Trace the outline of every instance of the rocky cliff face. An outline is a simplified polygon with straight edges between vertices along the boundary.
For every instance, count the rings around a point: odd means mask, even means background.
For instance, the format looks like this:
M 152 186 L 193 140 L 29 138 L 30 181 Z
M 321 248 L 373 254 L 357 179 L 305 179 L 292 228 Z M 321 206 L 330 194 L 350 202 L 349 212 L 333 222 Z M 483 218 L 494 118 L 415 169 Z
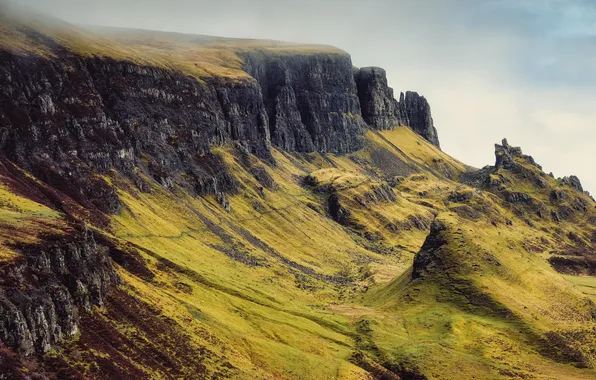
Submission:
M 113 168 L 130 176 L 142 187 L 142 182 L 136 173 L 139 167 L 167 188 L 177 184 L 199 194 L 233 190 L 233 181 L 214 156 L 209 155 L 211 146 L 236 140 L 258 156 L 268 157 L 270 143 L 268 122 L 258 84 L 253 81 L 213 81 L 203 84 L 192 78 L 166 70 L 107 60 L 77 58 L 62 52 L 63 56 L 56 60 L 33 57 L 19 57 L 3 52 L 0 67 L 0 149 L 5 156 L 51 185 L 65 192 L 81 204 L 111 213 L 119 212 L 120 204 L 114 190 L 96 174 Z
M 358 96 L 352 74 L 352 63 L 348 54 L 339 54 L 275 55 L 256 52 L 247 55 L 245 70 L 256 79 L 262 90 L 263 99 L 269 118 L 272 143 L 287 151 L 347 153 L 360 148 L 365 125 L 362 119 Z
M 399 102 L 394 98 L 393 89 L 388 86 L 385 70 L 377 67 L 366 67 L 355 71 L 354 76 L 357 86 L 363 118 L 372 129 L 379 130 L 389 130 L 401 125 L 407 125 L 434 145 L 440 148 L 437 131 L 434 125 L 429 104 L 425 98 L 414 92 L 401 93 Z
M 440 148 L 437 130 L 434 126 L 429 103 L 424 97 L 415 92 L 408 91 L 405 94 L 401 93 L 399 102 L 406 115 L 409 126 L 419 134 L 434 145 Z
M 228 80 L 210 79 L 206 83 L 168 70 L 103 59 L 84 59 L 59 50 L 60 58 L 22 57 L 3 52 L 0 68 L 0 148 L 5 156 L 51 185 L 63 191 L 84 206 L 110 213 L 119 212 L 120 203 L 113 189 L 96 173 L 115 169 L 129 176 L 143 189 L 139 168 L 165 187 L 179 185 L 197 194 L 234 191 L 234 182 L 214 156 L 210 155 L 210 147 L 235 141 L 260 157 L 269 157 L 271 143 L 286 151 L 347 153 L 360 149 L 366 125 L 361 114 L 373 129 L 389 129 L 401 124 L 407 124 L 438 146 L 428 103 L 421 97 L 409 91 L 399 104 L 387 84 L 384 70 L 376 68 L 361 69 L 354 78 L 350 57 L 346 54 L 275 55 L 253 52 L 246 57 L 246 69 L 256 80 Z
M 56 344 L 74 336 L 78 330 L 79 308 L 89 311 L 92 305 L 102 306 L 105 293 L 110 286 L 118 281 L 105 247 L 97 244 L 92 233 L 86 230 L 81 230 L 68 237 L 59 236 L 49 237 L 40 245 L 27 245 L 16 248 L 23 254 L 23 259 L 15 264 L 3 267 L 0 282 L 0 339 L 7 345 L 26 355 L 36 352 L 45 353 Z
M 355 71 L 354 77 L 357 85 L 361 108 L 363 117 L 369 126 L 377 130 L 389 130 L 395 128 L 395 126 L 408 124 L 407 119 L 394 96 L 392 88 L 388 87 L 385 70 L 377 67 L 366 67 Z

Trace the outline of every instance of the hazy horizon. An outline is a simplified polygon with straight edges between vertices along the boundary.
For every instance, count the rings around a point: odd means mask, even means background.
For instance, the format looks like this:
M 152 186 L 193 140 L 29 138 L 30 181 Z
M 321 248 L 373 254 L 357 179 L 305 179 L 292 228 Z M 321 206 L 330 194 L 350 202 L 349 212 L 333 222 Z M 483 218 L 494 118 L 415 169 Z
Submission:
M 135 28 L 228 37 L 269 39 L 336 46 L 350 53 L 355 66 L 380 66 L 387 71 L 389 83 L 397 93 L 408 90 L 417 91 L 429 100 L 443 150 L 467 164 L 478 167 L 494 163 L 493 144 L 506 137 L 512 145 L 520 146 L 549 172 L 558 177 L 577 174 L 586 189 L 596 194 L 593 151 L 596 146 L 596 109 L 593 105 L 596 92 L 596 4 L 587 0 L 560 0 L 530 1 L 491 0 L 480 2 L 470 0 L 374 1 L 277 1 L 265 0 L 247 1 L 221 0 L 217 2 L 180 0 L 164 1 L 114 0 L 21 0 L 17 2 L 76 24 Z

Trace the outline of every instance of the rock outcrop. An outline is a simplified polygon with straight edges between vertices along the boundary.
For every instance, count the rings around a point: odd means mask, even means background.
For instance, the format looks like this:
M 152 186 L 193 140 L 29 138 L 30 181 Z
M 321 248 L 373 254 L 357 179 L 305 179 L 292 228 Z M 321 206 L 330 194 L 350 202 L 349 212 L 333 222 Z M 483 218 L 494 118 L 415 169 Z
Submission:
M 66 237 L 60 236 L 48 237 L 42 245 L 29 245 L 16 248 L 23 254 L 23 260 L 15 264 L 2 268 L 0 284 L 0 338 L 6 345 L 15 349 L 25 355 L 47 352 L 55 345 L 74 336 L 78 331 L 79 308 L 89 311 L 92 305 L 101 306 L 107 289 L 118 280 L 107 252 L 107 248 L 96 243 L 93 234 L 87 230 L 83 230 Z
M 400 95 L 399 106 L 403 113 L 404 112 L 407 119 L 407 125 L 411 127 L 412 129 L 438 148 L 440 147 L 437 130 L 436 129 L 432 118 L 430 106 L 427 100 L 415 92 L 409 91 Z
M 584 192 L 581 182 L 577 176 L 571 175 L 572 176 L 562 178 L 562 182 L 563 184 L 571 187 L 576 190 L 580 192 Z
M 393 89 L 388 86 L 385 69 L 376 67 L 365 67 L 354 71 L 354 76 L 357 86 L 362 115 L 367 124 L 374 130 L 389 130 L 401 125 L 408 126 L 434 145 L 440 148 L 437 130 L 434 126 L 430 107 L 426 99 L 415 92 L 400 93 L 400 101 L 395 100 Z
M 523 153 L 521 148 L 509 145 L 507 139 L 503 139 L 501 144 L 495 144 L 495 165 L 466 173 L 460 177 L 460 181 L 471 186 L 487 190 L 497 195 L 512 206 L 515 213 L 519 216 L 524 217 L 527 224 L 533 226 L 532 217 L 541 220 L 551 220 L 556 223 L 575 220 L 585 215 L 589 210 L 592 199 L 589 194 L 584 192 L 579 179 L 575 176 L 563 177 L 558 185 L 551 175 L 544 173 L 541 166 L 530 156 Z M 528 193 L 527 188 L 533 188 L 532 193 Z
M 495 144 L 495 154 L 496 158 L 495 169 L 503 168 L 516 171 L 519 170 L 518 164 L 514 162 L 514 157 L 518 157 L 523 159 L 527 163 L 536 167 L 542 171 L 542 167 L 536 163 L 533 157 L 523 154 L 521 147 L 513 147 L 509 145 L 507 139 L 502 139 L 502 145 Z
M 407 120 L 401 111 L 398 103 L 394 96 L 393 89 L 388 86 L 385 69 L 376 67 L 365 67 L 355 71 L 354 76 L 357 86 L 362 115 L 367 124 L 372 128 L 378 130 L 389 130 L 401 125 L 407 125 Z
M 262 95 L 268 116 L 272 143 L 286 151 L 346 153 L 354 151 L 361 147 L 365 124 L 362 118 L 355 83 L 353 79 L 351 57 L 343 53 L 279 55 L 254 52 L 247 55 L 245 67 L 246 71 L 255 78 L 262 91 Z
M 416 255 L 414 259 L 412 275 L 412 279 L 416 279 L 422 277 L 429 272 L 431 267 L 438 266 L 442 268 L 444 266 L 443 259 L 444 259 L 442 249 L 447 243 L 447 239 L 445 235 L 447 232 L 447 228 L 444 222 L 436 218 L 432 223 L 430 228 L 430 232 L 419 251 Z

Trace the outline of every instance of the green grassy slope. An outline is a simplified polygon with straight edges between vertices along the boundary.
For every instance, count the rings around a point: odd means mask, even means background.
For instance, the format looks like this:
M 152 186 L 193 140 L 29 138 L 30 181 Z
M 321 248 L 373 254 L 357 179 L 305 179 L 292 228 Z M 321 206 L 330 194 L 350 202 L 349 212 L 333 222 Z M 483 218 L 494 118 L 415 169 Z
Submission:
M 57 56 L 57 49 L 63 48 L 72 53 L 84 57 L 108 58 L 123 61 L 127 61 L 142 65 L 174 70 L 199 79 L 219 77 L 237 80 L 250 80 L 251 78 L 242 68 L 243 62 L 239 54 L 250 51 L 263 50 L 276 54 L 347 54 L 341 50 L 330 46 L 288 43 L 279 41 L 246 39 L 225 38 L 143 30 L 93 27 L 81 27 L 54 20 L 45 15 L 38 15 L 30 11 L 25 12 L 0 9 L 0 49 L 23 55 L 38 55 L 50 58 Z
M 436 148 L 405 126 L 389 131 L 366 133 L 364 149 L 350 155 L 292 154 L 273 149 L 274 163 L 262 161 L 231 146 L 213 149 L 241 185 L 238 193 L 226 196 L 231 208 L 227 211 L 214 196 L 194 197 L 180 188 L 166 190 L 147 177 L 148 191 L 142 193 L 115 170 L 104 178 L 116 187 L 125 207 L 104 226 L 86 224 L 127 255 L 116 266 L 121 282 L 106 298 L 104 307 L 82 314 L 80 335 L 37 360 L 17 362 L 20 374 L 43 373 L 56 378 L 128 378 L 389 379 L 460 379 L 483 378 L 589 379 L 596 377 L 596 314 L 594 280 L 584 262 L 594 255 L 596 212 L 592 200 L 517 157 L 518 172 L 505 169 L 475 171 Z M 15 24 L 0 22 L 0 47 L 19 54 L 54 55 L 55 43 L 78 55 L 106 57 L 176 70 L 200 78 L 217 76 L 251 80 L 241 68 L 240 54 L 250 49 L 266 49 L 281 53 L 344 53 L 330 47 L 294 45 L 271 41 L 237 40 L 144 31 L 82 30 L 33 17 Z M 85 211 L 65 198 L 58 207 L 43 196 L 52 190 L 14 168 L 0 171 L 0 263 L 4 268 L 21 260 L 14 244 L 38 242 L 49 234 L 66 234 L 71 218 L 86 221 Z M 512 194 L 525 194 L 531 201 L 507 201 Z M 7 358 L 5 349 L 0 345 L 0 358 Z
M 121 189 L 120 196 L 126 206 L 122 213 L 112 218 L 110 229 L 103 231 L 142 259 L 145 272 L 119 266 L 118 271 L 123 281 L 103 309 L 96 309 L 83 320 L 82 336 L 44 358 L 44 365 L 49 368 L 59 362 L 85 376 L 109 377 L 109 371 L 156 379 L 171 376 L 191 378 L 199 367 L 203 376 L 246 378 L 328 378 L 363 379 L 372 376 L 390 378 L 501 378 L 586 379 L 594 377 L 595 358 L 594 347 L 594 303 L 589 300 L 590 278 L 564 277 L 553 270 L 547 260 L 550 252 L 560 246 L 551 229 L 532 228 L 505 202 L 491 192 L 473 189 L 447 178 L 459 176 L 466 167 L 441 153 L 406 127 L 368 135 L 366 148 L 351 156 L 293 155 L 275 151 L 276 166 L 269 165 L 226 146 L 216 151 L 243 185 L 240 193 L 229 197 L 229 213 L 213 197 L 195 198 L 180 190 L 167 192 L 155 184 L 149 193 L 134 192 L 116 172 L 108 179 Z M 336 222 L 328 206 L 334 195 L 349 217 Z M 432 224 L 442 226 L 436 236 L 441 243 L 434 251 L 424 244 Z M 431 257 L 412 280 L 412 261 L 422 246 L 421 254 Z M 265 188 L 252 174 L 257 166 L 272 177 Z M 454 194 L 473 193 L 469 199 L 454 201 Z M 174 372 L 166 363 L 176 363 Z M 191 361 L 188 352 L 197 352 Z

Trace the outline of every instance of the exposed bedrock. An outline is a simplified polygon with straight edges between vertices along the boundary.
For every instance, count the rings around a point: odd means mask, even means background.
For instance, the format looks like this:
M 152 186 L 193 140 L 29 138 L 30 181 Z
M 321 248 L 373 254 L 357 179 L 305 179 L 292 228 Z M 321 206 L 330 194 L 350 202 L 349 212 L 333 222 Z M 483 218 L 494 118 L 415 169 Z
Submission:
M 23 259 L 16 263 L 2 268 L 0 287 L 0 339 L 7 345 L 26 355 L 34 353 L 44 353 L 63 340 L 72 338 L 78 331 L 79 310 L 89 310 L 94 305 L 101 306 L 106 292 L 110 286 L 118 281 L 107 248 L 96 243 L 93 234 L 87 230 L 81 230 L 67 237 L 62 236 L 50 237 L 42 244 L 22 246 L 17 248 L 23 255 Z
M 414 279 L 422 277 L 436 266 L 437 266 L 443 270 L 445 265 L 443 261 L 444 257 L 442 250 L 447 243 L 447 237 L 444 235 L 448 234 L 448 229 L 444 222 L 436 218 L 431 225 L 429 234 L 425 240 L 420 250 L 414 258 L 412 277 Z
M 211 146 L 237 141 L 251 152 L 265 158 L 271 156 L 268 121 L 258 84 L 253 79 L 236 82 L 213 80 L 203 84 L 193 78 L 164 69 L 146 67 L 104 59 L 84 59 L 67 55 L 49 60 L 38 57 L 22 57 L 0 52 L 0 153 L 49 184 L 61 190 L 82 204 L 109 213 L 118 212 L 121 207 L 115 192 L 99 175 L 115 168 L 138 182 L 136 171 L 138 166 L 166 188 L 178 184 L 198 194 L 234 190 L 234 181 L 217 158 L 209 154 Z
M 385 70 L 377 67 L 367 67 L 355 70 L 354 76 L 357 86 L 363 118 L 371 128 L 378 130 L 389 130 L 394 128 L 399 125 L 408 125 L 407 118 L 394 96 L 393 89 L 388 86 Z
M 238 185 L 218 157 L 210 153 L 212 147 L 234 142 L 247 151 L 271 161 L 271 143 L 286 151 L 334 153 L 349 153 L 361 148 L 367 125 L 362 115 L 373 129 L 388 129 L 401 124 L 408 125 L 438 147 L 438 142 L 427 101 L 415 93 L 408 92 L 397 102 L 388 86 L 385 71 L 378 68 L 353 69 L 350 56 L 346 53 L 282 54 L 255 51 L 244 56 L 246 71 L 254 77 L 238 79 L 208 78 L 202 81 L 165 68 L 150 67 L 104 58 L 83 58 L 56 47 L 56 57 L 21 56 L 0 51 L 0 154 L 89 209 L 107 213 L 118 213 L 122 206 L 115 190 L 102 175 L 114 169 L 130 178 L 141 190 L 145 189 L 143 175 L 149 176 L 166 188 L 180 186 L 198 195 L 234 192 Z
M 401 94 L 399 103 L 401 108 L 404 110 L 407 118 L 407 125 L 411 127 L 412 129 L 438 148 L 440 147 L 437 130 L 436 129 L 432 118 L 430 106 L 427 100 L 415 92 L 409 91 L 404 94 Z
M 366 125 L 362 118 L 356 86 L 353 78 L 351 57 L 344 53 L 336 53 L 291 55 L 283 54 L 277 55 L 258 52 L 247 54 L 245 70 L 257 80 L 262 89 L 263 99 L 269 118 L 271 139 L 273 144 L 287 151 L 347 153 L 359 149 L 362 145 L 362 137 Z
M 405 93 L 401 93 L 399 101 L 395 100 L 393 89 L 389 87 L 385 70 L 378 67 L 366 67 L 354 70 L 354 76 L 357 86 L 362 115 L 364 119 L 370 127 L 376 130 L 389 130 L 401 125 L 407 125 L 435 146 L 440 147 L 437 131 L 434 125 L 429 104 L 424 97 L 415 92 L 409 91 Z

